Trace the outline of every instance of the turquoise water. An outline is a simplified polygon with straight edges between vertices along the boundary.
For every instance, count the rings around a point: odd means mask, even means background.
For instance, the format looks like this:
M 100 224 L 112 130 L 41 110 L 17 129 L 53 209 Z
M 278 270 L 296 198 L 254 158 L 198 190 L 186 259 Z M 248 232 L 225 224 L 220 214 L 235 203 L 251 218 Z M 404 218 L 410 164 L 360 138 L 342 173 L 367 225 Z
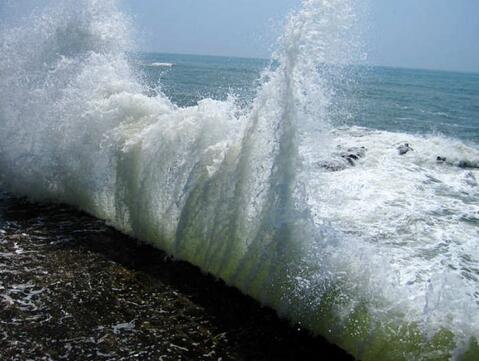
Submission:
M 340 84 L 338 92 L 344 106 L 333 120 L 336 125 L 357 125 L 376 129 L 423 134 L 439 134 L 479 143 L 479 74 L 424 70 L 404 69 L 384 67 L 357 67 L 353 69 L 355 77 L 354 86 L 346 88 Z M 171 100 L 180 106 L 194 106 L 199 100 L 210 97 L 224 101 L 230 93 L 246 101 L 252 101 L 258 86 L 257 80 L 270 61 L 262 59 L 250 59 L 209 56 L 148 53 L 137 56 L 142 69 L 145 73 L 147 83 L 153 88 L 160 84 L 163 91 Z M 163 66 L 147 66 L 156 63 L 175 64 L 171 67 Z

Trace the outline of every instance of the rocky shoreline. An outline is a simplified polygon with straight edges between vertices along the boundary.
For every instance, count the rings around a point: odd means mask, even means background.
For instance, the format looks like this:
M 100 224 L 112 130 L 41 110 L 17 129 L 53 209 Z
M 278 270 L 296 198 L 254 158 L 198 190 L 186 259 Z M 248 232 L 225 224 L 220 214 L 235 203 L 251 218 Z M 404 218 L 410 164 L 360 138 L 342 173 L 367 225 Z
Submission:
M 283 360 L 353 360 L 346 353 L 321 338 L 314 337 L 278 318 L 275 313 L 187 263 L 175 261 L 162 252 L 123 235 L 100 221 L 66 206 L 34 203 L 2 194 L 0 203 L 0 360 Z

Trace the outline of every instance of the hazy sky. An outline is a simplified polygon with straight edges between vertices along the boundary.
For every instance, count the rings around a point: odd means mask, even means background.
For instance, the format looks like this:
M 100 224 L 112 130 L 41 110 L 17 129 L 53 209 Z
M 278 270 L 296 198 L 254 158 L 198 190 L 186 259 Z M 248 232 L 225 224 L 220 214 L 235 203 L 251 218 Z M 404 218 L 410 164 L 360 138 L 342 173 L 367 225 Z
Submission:
M 124 7 L 133 15 L 143 41 L 140 47 L 146 50 L 187 53 L 227 55 L 253 57 L 269 57 L 272 45 L 282 22 L 288 12 L 300 4 L 300 0 L 124 0 Z M 367 43 L 370 63 L 375 64 L 419 68 L 447 69 L 479 72 L 479 0 L 370 0 Z
M 370 61 L 380 64 L 439 69 L 449 69 L 479 72 L 479 0 L 371 0 L 369 47 Z
M 143 46 L 148 49 L 169 52 L 256 57 L 270 57 L 271 47 L 288 12 L 300 4 L 300 0 L 124 0 L 125 7 L 134 17 L 136 25 L 145 40 Z
M 139 50 L 149 50 L 163 52 L 224 55 L 268 58 L 288 12 L 300 5 L 301 0 L 122 0 L 123 7 L 134 19 L 139 33 L 137 37 Z M 356 0 L 369 3 L 369 15 L 365 23 L 368 30 L 365 39 L 370 64 L 375 64 L 416 68 L 445 69 L 479 72 L 479 0 Z M 0 23 L 2 19 L 2 9 L 5 3 L 12 2 L 22 4 L 17 0 L 0 0 Z M 31 1 L 25 0 L 25 12 L 27 10 Z

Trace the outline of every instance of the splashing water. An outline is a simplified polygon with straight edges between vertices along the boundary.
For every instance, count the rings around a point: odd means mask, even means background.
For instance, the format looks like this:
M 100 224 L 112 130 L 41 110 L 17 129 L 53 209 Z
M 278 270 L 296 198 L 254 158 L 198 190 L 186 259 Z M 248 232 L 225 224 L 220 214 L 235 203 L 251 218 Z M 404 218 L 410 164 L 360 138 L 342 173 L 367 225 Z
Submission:
M 18 25 L 4 26 L 1 33 L 0 72 L 0 177 L 9 190 L 35 198 L 69 203 L 105 220 L 122 231 L 150 243 L 221 278 L 291 319 L 326 337 L 363 360 L 442 360 L 477 357 L 477 345 L 472 340 L 479 335 L 478 259 L 474 251 L 478 236 L 477 150 L 458 141 L 439 137 L 406 136 L 415 143 L 416 151 L 402 158 L 390 144 L 399 144 L 406 135 L 358 128 L 334 129 L 329 120 L 335 107 L 335 83 L 347 75 L 343 65 L 356 61 L 361 48 L 357 36 L 357 2 L 353 0 L 305 0 L 301 9 L 290 17 L 274 57 L 278 66 L 265 70 L 257 96 L 247 109 L 238 106 L 233 97 L 223 102 L 204 98 L 197 106 L 180 108 L 160 93 L 153 98 L 131 68 L 125 52 L 130 48 L 128 19 L 118 10 L 114 0 L 49 2 Z M 336 154 L 347 149 L 362 149 L 368 156 L 354 155 L 358 167 L 348 167 L 344 158 Z M 447 154 L 447 163 L 436 163 L 435 154 Z

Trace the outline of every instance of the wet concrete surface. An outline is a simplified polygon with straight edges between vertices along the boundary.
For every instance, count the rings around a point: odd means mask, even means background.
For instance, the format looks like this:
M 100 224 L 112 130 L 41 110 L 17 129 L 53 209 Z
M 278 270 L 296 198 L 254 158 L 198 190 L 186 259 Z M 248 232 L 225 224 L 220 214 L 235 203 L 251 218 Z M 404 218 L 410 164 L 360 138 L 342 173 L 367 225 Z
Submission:
M 35 203 L 3 194 L 0 198 L 0 360 L 270 360 L 353 360 L 346 353 L 320 338 L 314 337 L 278 318 L 274 312 L 187 263 L 172 260 L 163 252 L 142 244 L 108 227 L 105 223 L 67 206 Z

